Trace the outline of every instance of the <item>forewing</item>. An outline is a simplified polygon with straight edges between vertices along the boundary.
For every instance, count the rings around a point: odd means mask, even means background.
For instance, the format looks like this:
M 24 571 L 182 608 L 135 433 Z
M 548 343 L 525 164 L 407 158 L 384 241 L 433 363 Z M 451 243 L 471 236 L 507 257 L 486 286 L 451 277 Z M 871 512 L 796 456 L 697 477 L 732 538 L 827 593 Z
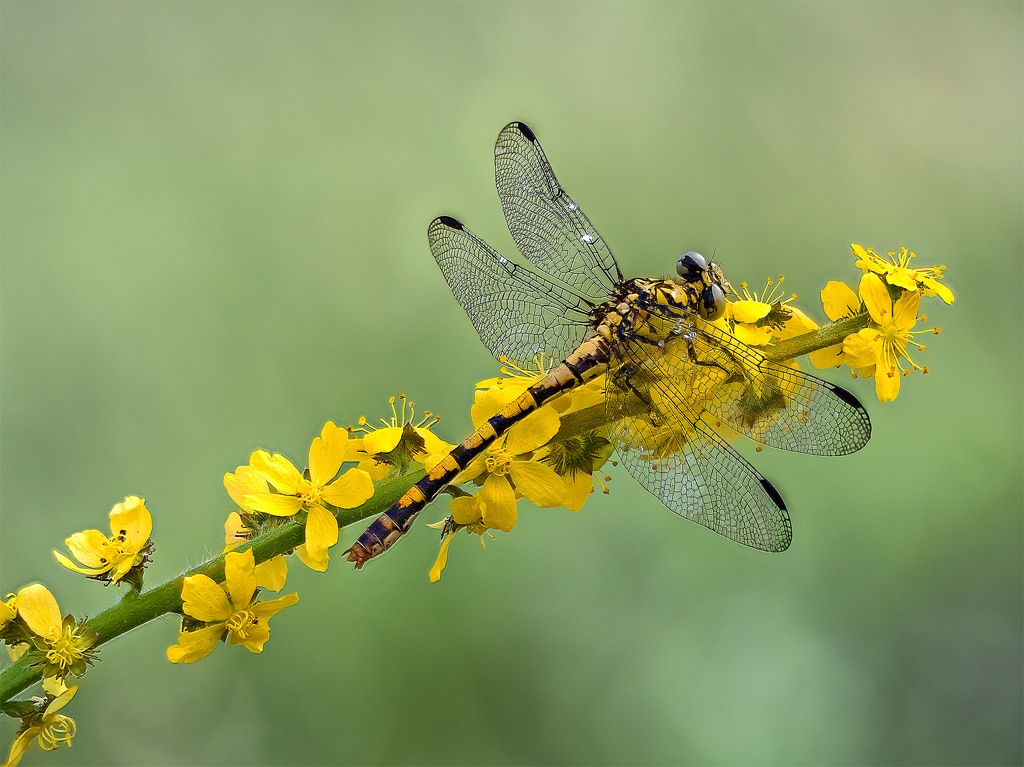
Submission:
M 501 131 L 495 146 L 495 174 L 498 193 L 509 229 L 522 254 L 542 271 L 598 303 L 605 300 L 612 286 L 622 280 L 622 275 L 610 250 L 584 213 L 560 186 L 542 149 L 531 129 L 523 123 L 513 121 Z
M 504 357 L 521 367 L 529 366 L 535 357 L 564 359 L 582 342 L 586 334 L 588 309 L 586 302 L 565 288 L 525 269 L 503 257 L 454 218 L 443 216 L 434 220 L 427 229 L 431 251 L 456 299 L 468 315 L 481 340 L 496 358 Z

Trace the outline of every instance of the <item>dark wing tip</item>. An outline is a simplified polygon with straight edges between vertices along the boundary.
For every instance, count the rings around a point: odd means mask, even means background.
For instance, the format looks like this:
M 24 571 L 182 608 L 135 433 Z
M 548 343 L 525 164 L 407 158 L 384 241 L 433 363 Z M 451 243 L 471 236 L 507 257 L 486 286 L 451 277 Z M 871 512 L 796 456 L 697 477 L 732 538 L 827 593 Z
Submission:
M 510 127 L 515 126 L 524 136 L 528 140 L 532 142 L 536 142 L 536 137 L 533 131 L 529 126 L 522 122 L 510 123 Z
M 871 437 L 871 421 L 867 410 L 851 392 L 839 386 L 829 383 L 828 387 L 839 399 L 851 407 L 855 414 L 855 419 L 859 421 L 859 432 L 858 439 L 851 444 L 847 454 L 854 452 L 864 447 Z
M 453 217 L 445 215 L 441 215 L 432 222 L 431 227 L 432 227 L 436 224 L 441 225 L 458 230 L 463 230 L 464 228 L 463 224 L 458 220 Z
M 782 513 L 781 516 L 784 523 L 784 528 L 772 535 L 765 545 L 758 547 L 772 553 L 784 552 L 790 546 L 792 539 L 792 527 L 787 513 L 784 501 L 775 487 L 768 479 L 761 477 L 760 484 L 771 500 Z

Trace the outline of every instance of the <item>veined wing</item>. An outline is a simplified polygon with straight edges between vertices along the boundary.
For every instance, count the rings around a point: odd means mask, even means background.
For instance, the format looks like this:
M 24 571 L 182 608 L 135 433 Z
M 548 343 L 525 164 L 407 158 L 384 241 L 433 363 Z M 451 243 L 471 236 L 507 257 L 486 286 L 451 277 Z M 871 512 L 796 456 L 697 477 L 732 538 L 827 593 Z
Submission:
M 495 146 L 495 169 L 496 185 L 510 232 L 523 255 L 547 275 L 566 284 L 597 303 L 603 301 L 613 285 L 622 280 L 622 275 L 612 253 L 588 218 L 561 187 L 540 145 L 531 129 L 521 122 L 513 122 L 501 130 Z
M 669 378 L 664 378 L 658 363 L 662 348 L 629 342 L 618 350 L 625 353 L 614 361 L 608 375 L 606 407 L 613 425 L 611 437 L 617 446 L 621 461 L 632 476 L 671 510 L 739 543 L 769 552 L 785 551 L 792 539 L 792 527 L 783 500 L 772 484 L 697 416 L 695 403 Z
M 868 413 L 855 396 L 843 388 L 819 378 L 768 360 L 764 355 L 712 324 L 672 306 L 657 304 L 646 308 L 687 324 L 689 333 L 667 342 L 666 352 L 658 360 L 665 378 L 686 382 L 695 387 L 715 387 L 714 392 L 690 392 L 700 395 L 702 419 L 717 431 L 722 423 L 760 444 L 799 453 L 829 456 L 847 455 L 862 448 L 869 440 L 871 429 Z M 678 350 L 685 353 L 672 353 L 672 344 L 686 344 Z
M 535 357 L 552 357 L 560 361 L 577 348 L 587 334 L 588 305 L 580 296 L 506 259 L 452 217 L 440 216 L 429 225 L 428 236 L 431 251 L 456 299 L 469 316 L 481 340 L 496 358 L 504 357 L 521 367 L 527 367 Z

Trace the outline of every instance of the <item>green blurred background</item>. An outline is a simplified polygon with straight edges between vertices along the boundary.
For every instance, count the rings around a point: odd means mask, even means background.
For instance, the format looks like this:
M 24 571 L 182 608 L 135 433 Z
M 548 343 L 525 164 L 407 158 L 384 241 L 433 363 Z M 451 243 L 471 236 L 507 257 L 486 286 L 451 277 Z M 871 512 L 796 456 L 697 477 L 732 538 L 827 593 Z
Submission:
M 455 214 L 506 254 L 515 253 L 493 187 L 492 142 L 505 122 L 521 118 L 536 130 L 561 180 L 601 230 L 628 275 L 665 275 L 683 250 L 714 252 L 733 281 L 759 286 L 779 273 L 819 320 L 818 292 L 828 279 L 857 280 L 848 244 L 916 250 L 923 265 L 945 263 L 957 304 L 923 307 L 943 331 L 918 358 L 932 373 L 907 379 L 898 402 L 878 404 L 871 383 L 829 373 L 867 402 L 875 426 L 871 444 L 855 457 L 828 460 L 764 451 L 755 462 L 779 486 L 792 512 L 796 539 L 786 555 L 761 555 L 673 516 L 622 472 L 580 512 L 522 510 L 518 529 L 481 548 L 460 537 L 440 584 L 427 582 L 438 538 L 422 525 L 389 555 L 356 574 L 338 560 L 325 576 L 293 564 L 288 586 L 302 601 L 277 617 L 263 656 L 224 646 L 194 667 L 173 667 L 163 657 L 178 628 L 168 617 L 106 646 L 70 710 L 80 729 L 72 749 L 31 758 L 52 765 L 443 764 L 1021 764 L 1022 756 L 1022 5 L 1010 3 L 477 3 L 2 3 L 2 591 L 41 579 L 68 612 L 96 614 L 117 595 L 61 569 L 49 551 L 75 530 L 104 526 L 107 511 L 127 494 L 144 496 L 155 519 L 156 560 L 147 576 L 155 584 L 219 551 L 229 502 L 220 479 L 260 446 L 302 461 L 321 423 L 387 415 L 387 396 L 401 392 L 444 417 L 439 434 L 455 442 L 468 432 L 472 384 L 497 370 L 431 260 L 424 232 L 434 215 Z

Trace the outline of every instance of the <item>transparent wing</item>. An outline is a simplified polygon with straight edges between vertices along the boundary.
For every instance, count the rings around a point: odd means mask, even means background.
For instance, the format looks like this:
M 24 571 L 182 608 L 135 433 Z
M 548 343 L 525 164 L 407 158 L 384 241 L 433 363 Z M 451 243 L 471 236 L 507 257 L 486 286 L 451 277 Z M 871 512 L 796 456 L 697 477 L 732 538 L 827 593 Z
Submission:
M 542 271 L 598 303 L 605 300 L 612 286 L 623 279 L 612 253 L 590 221 L 560 186 L 548 161 L 532 130 L 523 123 L 513 122 L 501 130 L 495 146 L 495 174 L 498 193 L 509 229 L 522 254 Z
M 525 269 L 503 257 L 454 218 L 443 216 L 434 220 L 427 229 L 431 251 L 456 299 L 468 315 L 481 340 L 496 358 L 504 357 L 521 367 L 526 367 L 538 356 L 562 360 L 578 347 L 587 334 L 588 303 L 569 290 Z
M 730 446 L 699 416 L 699 398 L 684 390 L 671 378 L 662 347 L 627 341 L 616 350 L 621 353 L 609 368 L 606 403 L 613 426 L 611 435 L 623 465 L 636 480 L 674 512 L 744 545 L 770 552 L 784 551 L 792 540 L 792 527 L 783 501 L 775 487 Z
M 648 304 L 645 309 L 686 329 L 667 341 L 665 353 L 658 358 L 663 377 L 710 389 L 707 393 L 696 392 L 701 405 L 700 416 L 713 429 L 720 430 L 723 423 L 732 431 L 748 437 L 757 443 L 798 453 L 828 456 L 846 455 L 862 448 L 869 441 L 871 426 L 867 411 L 849 391 L 819 378 L 771 361 L 727 332 L 677 307 L 664 304 Z M 673 346 L 678 346 L 679 353 L 673 353 Z

